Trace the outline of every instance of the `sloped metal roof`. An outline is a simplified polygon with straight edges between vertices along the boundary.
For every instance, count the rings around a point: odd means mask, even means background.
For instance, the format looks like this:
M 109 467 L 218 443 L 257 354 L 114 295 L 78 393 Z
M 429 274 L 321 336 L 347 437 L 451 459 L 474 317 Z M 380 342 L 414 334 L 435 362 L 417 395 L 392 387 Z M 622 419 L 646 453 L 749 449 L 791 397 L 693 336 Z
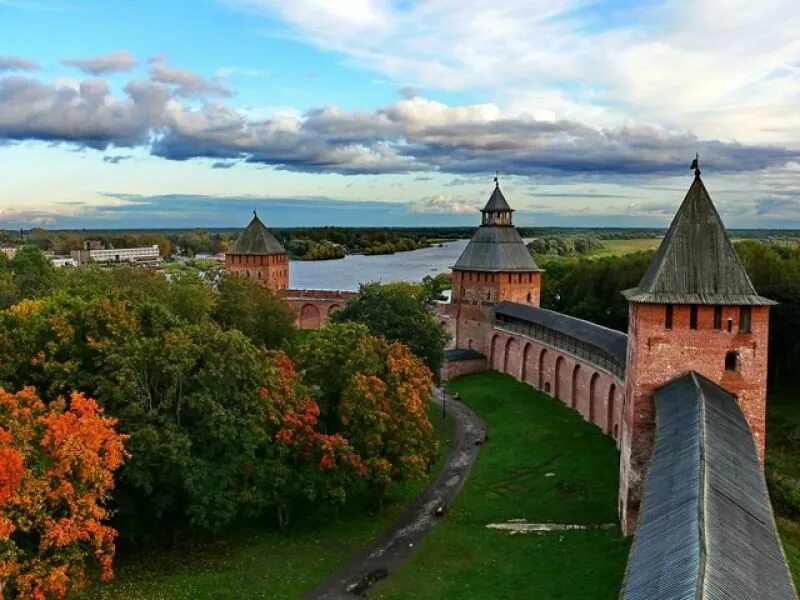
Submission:
M 500 302 L 495 307 L 495 315 L 502 315 L 540 325 L 559 332 L 596 347 L 606 352 L 620 367 L 625 368 L 628 336 L 623 333 L 582 319 L 546 309 L 512 302 Z
M 284 254 L 286 250 L 261 221 L 255 213 L 253 218 L 248 226 L 238 237 L 233 245 L 227 253 L 231 254 L 254 255 Z
M 751 600 L 755 599 L 790 600 L 797 598 L 777 533 L 762 469 L 758 459 L 752 434 L 734 396 L 694 371 L 656 390 L 656 432 L 655 445 L 645 484 L 642 509 L 628 563 L 622 600 Z
M 719 215 L 698 172 L 656 253 L 653 260 L 638 286 L 622 292 L 628 300 L 634 302 L 682 304 L 769 305 L 775 303 L 758 295 L 734 249 Z
M 513 212 L 513 210 L 507 202 L 499 187 L 499 185 L 496 181 L 496 186 L 487 203 L 482 210 L 482 212 L 509 211 Z
M 452 269 L 465 270 L 504 272 L 509 271 L 540 271 L 531 254 L 515 227 L 511 225 L 482 225 L 475 233 Z

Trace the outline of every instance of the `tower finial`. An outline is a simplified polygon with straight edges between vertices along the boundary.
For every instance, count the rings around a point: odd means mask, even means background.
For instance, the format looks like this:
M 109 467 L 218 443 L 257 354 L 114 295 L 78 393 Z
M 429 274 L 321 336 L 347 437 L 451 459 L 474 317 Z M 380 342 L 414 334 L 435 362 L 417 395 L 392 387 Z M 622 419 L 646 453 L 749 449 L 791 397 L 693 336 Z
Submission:
M 496 169 L 494 180 L 495 183 L 497 188 L 499 188 L 499 179 L 498 177 L 499 173 Z
M 693 169 L 695 172 L 695 177 L 700 176 L 701 172 L 699 166 L 699 153 L 696 153 L 695 159 L 693 160 L 691 164 L 690 169 Z
M 255 207 L 254 206 L 253 213 L 254 217 L 258 218 L 257 217 L 257 212 Z

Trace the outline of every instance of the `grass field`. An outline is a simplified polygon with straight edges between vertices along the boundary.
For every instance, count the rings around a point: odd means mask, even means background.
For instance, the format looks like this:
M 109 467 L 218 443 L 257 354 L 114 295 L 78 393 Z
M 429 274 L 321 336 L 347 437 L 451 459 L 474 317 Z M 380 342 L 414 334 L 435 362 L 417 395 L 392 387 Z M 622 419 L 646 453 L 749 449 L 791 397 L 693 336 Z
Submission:
M 512 535 L 485 526 L 522 518 L 529 521 L 595 525 L 616 523 L 618 454 L 612 441 L 560 402 L 498 373 L 483 373 L 454 381 L 451 388 L 486 421 L 491 439 L 483 446 L 471 475 L 445 522 L 426 538 L 410 561 L 370 595 L 386 600 L 460 598 L 468 599 L 499 598 L 573 599 L 617 599 L 630 546 L 615 524 L 611 529 Z
M 776 471 L 793 483 L 796 490 L 800 488 L 800 460 L 797 455 L 800 448 L 800 392 L 783 392 L 770 393 L 768 405 L 767 442 L 767 459 L 768 469 Z M 788 510 L 779 503 L 774 501 L 777 523 L 796 586 L 800 586 L 800 523 L 790 515 Z
M 648 238 L 646 239 L 601 240 L 602 248 L 591 252 L 590 256 L 594 257 L 617 256 L 641 251 L 656 250 L 661 241 L 661 238 Z
M 170 551 L 154 551 L 119 557 L 116 565 L 117 577 L 112 584 L 94 586 L 84 594 L 85 598 L 110 600 L 165 599 L 296 599 L 323 580 L 370 542 L 380 536 L 401 516 L 428 483 L 424 481 L 395 486 L 391 500 L 378 516 L 370 516 L 366 508 L 368 500 L 365 496 L 333 519 L 328 515 L 309 513 L 298 518 L 287 534 L 277 533 L 271 521 L 242 523 L 235 528 L 212 538 L 185 541 Z M 431 405 L 429 413 L 440 441 L 440 454 L 436 468 L 432 470 L 431 477 L 435 477 L 446 453 L 453 430 L 452 418 L 442 421 L 440 408 Z

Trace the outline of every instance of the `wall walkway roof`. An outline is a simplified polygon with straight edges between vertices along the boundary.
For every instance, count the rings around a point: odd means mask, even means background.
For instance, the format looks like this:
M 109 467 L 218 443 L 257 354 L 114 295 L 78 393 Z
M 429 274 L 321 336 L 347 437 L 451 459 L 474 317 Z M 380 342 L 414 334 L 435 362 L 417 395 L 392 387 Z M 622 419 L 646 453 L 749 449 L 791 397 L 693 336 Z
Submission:
M 622 596 L 623 600 L 753 600 L 757 599 L 792 600 L 797 598 L 778 536 L 762 469 L 758 459 L 752 434 L 734 397 L 697 373 L 692 372 L 671 382 L 656 391 L 656 440 L 644 490 L 642 511 L 631 551 Z

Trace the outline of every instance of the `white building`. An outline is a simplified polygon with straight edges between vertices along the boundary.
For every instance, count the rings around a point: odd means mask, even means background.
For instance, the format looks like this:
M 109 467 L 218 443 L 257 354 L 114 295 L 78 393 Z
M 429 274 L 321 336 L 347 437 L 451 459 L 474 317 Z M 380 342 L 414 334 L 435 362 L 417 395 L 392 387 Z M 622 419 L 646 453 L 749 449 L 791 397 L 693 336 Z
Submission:
M 13 246 L 9 246 L 11 247 L 4 247 L 0 248 L 0 252 L 1 252 L 10 260 L 14 258 L 17 250 L 17 248 Z
M 130 248 L 91 249 L 76 251 L 72 251 L 72 258 L 80 265 L 91 262 L 104 264 L 119 263 L 157 263 L 161 261 L 159 245 L 151 245 L 153 246 Z
M 56 267 L 66 267 L 64 266 L 77 267 L 77 262 L 72 256 L 56 255 L 48 256 L 52 263 Z

